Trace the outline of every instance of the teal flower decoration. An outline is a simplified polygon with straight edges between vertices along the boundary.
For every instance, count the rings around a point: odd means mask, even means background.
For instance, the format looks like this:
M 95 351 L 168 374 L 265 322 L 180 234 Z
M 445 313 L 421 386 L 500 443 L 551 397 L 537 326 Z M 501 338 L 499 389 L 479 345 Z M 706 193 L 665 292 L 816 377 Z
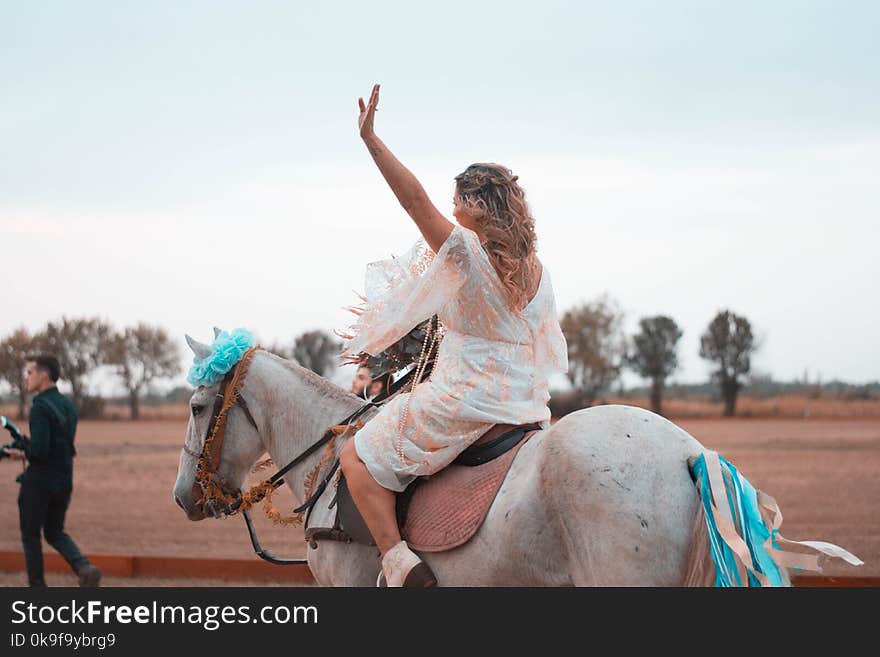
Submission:
M 221 331 L 211 345 L 211 354 L 203 360 L 195 356 L 186 380 L 195 387 L 212 385 L 220 381 L 241 359 L 246 351 L 256 344 L 254 337 L 250 332 L 243 328 L 237 328 L 230 332 Z

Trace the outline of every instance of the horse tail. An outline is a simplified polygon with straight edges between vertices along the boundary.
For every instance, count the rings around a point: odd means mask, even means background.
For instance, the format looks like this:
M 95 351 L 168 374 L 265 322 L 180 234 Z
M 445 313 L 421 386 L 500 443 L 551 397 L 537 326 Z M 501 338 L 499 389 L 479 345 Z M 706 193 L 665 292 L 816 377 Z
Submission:
M 682 583 L 682 587 L 709 587 L 714 586 L 716 577 L 715 566 L 711 552 L 706 513 L 703 504 L 699 502 L 691 530 L 684 578 Z M 700 485 L 694 473 L 694 464 L 698 457 L 693 456 L 688 459 L 688 468 L 697 490 L 698 497 L 700 492 Z
M 782 515 L 776 502 L 772 497 L 753 487 L 730 462 L 714 452 L 708 450 L 688 459 L 688 466 L 700 499 L 693 527 L 683 586 L 731 586 L 790 587 L 791 583 L 788 569 L 821 571 L 820 556 L 842 559 L 852 565 L 862 565 L 862 561 L 841 547 L 821 541 L 789 541 L 779 533 Z M 779 544 L 797 545 L 814 550 L 814 554 L 780 550 Z

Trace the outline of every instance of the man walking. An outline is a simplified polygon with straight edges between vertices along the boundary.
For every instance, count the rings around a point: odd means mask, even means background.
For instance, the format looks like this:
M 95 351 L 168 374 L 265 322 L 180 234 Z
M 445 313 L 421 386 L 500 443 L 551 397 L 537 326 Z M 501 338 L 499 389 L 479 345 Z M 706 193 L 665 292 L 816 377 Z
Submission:
M 84 557 L 77 546 L 64 530 L 65 515 L 71 499 L 74 441 L 77 422 L 77 412 L 72 402 L 58 391 L 56 383 L 60 376 L 60 368 L 57 358 L 47 355 L 35 355 L 26 357 L 27 375 L 27 392 L 35 394 L 29 416 L 30 439 L 26 451 L 4 449 L 5 454 L 14 458 L 26 459 L 29 465 L 21 477 L 21 487 L 19 496 L 20 526 L 28 577 L 30 586 L 45 586 L 41 536 L 42 531 L 48 543 L 60 553 L 79 577 L 79 586 L 98 586 L 102 573 Z

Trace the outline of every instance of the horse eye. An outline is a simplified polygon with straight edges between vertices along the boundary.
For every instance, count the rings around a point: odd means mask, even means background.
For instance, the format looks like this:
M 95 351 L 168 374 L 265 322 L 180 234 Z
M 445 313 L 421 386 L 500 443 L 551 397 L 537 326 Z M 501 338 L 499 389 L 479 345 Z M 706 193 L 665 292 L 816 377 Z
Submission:
M 203 411 L 204 407 L 203 405 L 193 405 L 192 408 L 192 413 L 194 417 L 197 416 Z

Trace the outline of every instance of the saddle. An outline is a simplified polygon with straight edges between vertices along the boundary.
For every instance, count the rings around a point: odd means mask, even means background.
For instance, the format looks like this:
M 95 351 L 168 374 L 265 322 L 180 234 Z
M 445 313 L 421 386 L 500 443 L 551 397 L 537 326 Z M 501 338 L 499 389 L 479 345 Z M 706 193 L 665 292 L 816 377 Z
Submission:
M 416 478 L 405 490 L 397 494 L 396 510 L 401 536 L 411 548 L 425 552 L 442 552 L 466 543 L 476 532 L 482 523 L 518 451 L 532 435 L 541 430 L 540 423 L 522 425 L 496 424 L 465 450 L 448 466 L 435 474 Z M 341 473 L 335 495 L 329 506 L 337 508 L 336 516 L 333 528 L 309 528 L 306 532 L 306 539 L 314 549 L 319 538 L 373 545 L 377 545 L 350 494 L 344 477 Z

